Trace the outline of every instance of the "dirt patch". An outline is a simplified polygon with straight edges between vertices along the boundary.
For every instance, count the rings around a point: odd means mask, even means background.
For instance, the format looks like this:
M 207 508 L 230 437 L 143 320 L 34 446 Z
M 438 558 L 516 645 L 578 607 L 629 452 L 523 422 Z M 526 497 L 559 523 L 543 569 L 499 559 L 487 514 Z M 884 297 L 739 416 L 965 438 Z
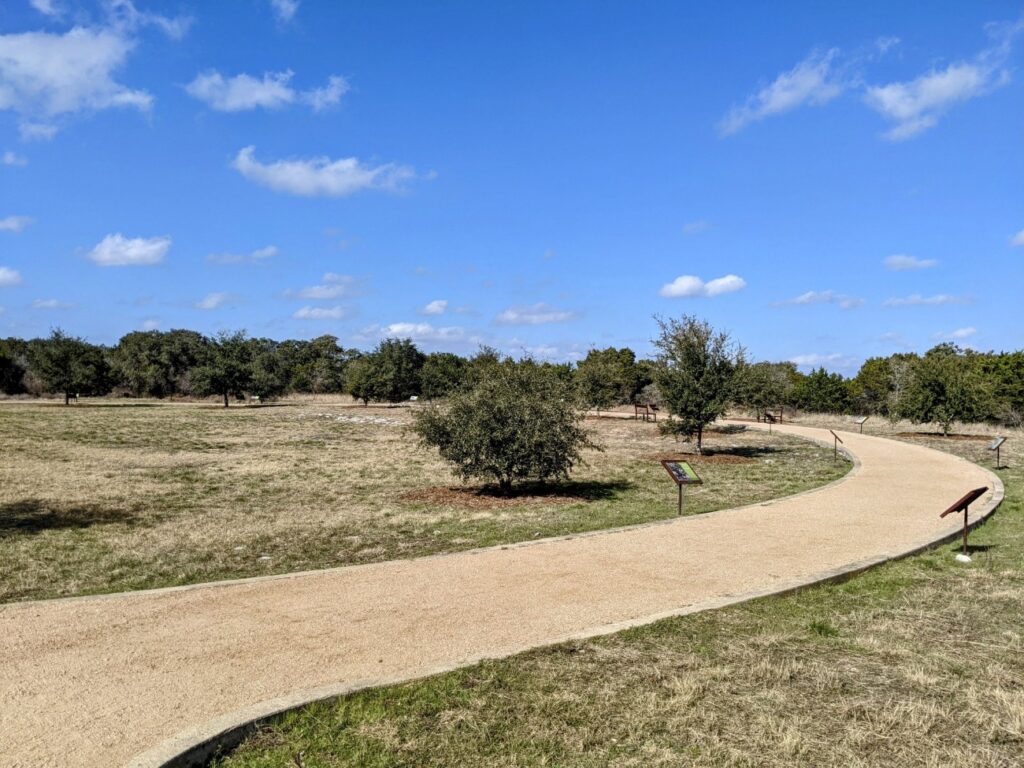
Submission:
M 643 459 L 658 461 L 684 461 L 692 463 L 715 464 L 749 464 L 757 461 L 752 457 L 727 453 L 683 454 L 670 452 L 661 452 L 643 455 Z
M 938 439 L 952 441 L 969 441 L 990 442 L 995 438 L 991 435 L 950 434 L 945 436 L 940 432 L 900 432 L 895 435 L 902 438 L 933 439 Z
M 500 495 L 495 489 L 476 486 L 450 486 L 418 489 L 402 494 L 399 498 L 403 501 L 458 508 L 488 510 L 527 506 L 544 506 L 579 503 L 585 500 L 577 496 L 561 495 L 556 492 L 549 493 L 524 491 L 514 492 L 509 495 Z

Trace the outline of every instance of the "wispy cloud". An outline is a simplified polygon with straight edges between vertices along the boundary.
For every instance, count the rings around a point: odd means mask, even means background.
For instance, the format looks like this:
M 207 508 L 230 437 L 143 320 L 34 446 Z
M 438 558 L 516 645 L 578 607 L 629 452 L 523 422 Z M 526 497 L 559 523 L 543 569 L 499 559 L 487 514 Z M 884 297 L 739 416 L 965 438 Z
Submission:
M 357 289 L 357 280 L 352 276 L 328 272 L 324 275 L 320 284 L 294 291 L 285 292 L 287 297 L 306 300 L 330 300 L 354 295 Z
M 233 300 L 233 296 L 225 292 L 213 292 L 208 294 L 194 304 L 195 308 L 208 311 L 217 309 L 222 307 Z
M 933 341 L 962 341 L 970 338 L 976 335 L 978 331 L 975 327 L 971 326 L 957 329 L 950 332 L 939 332 L 932 335 Z
M 444 299 L 438 299 L 430 302 L 421 309 L 420 313 L 424 315 L 440 315 L 444 314 L 448 306 L 448 301 Z
M 11 268 L 0 266 L 0 287 L 8 287 L 20 284 L 21 282 L 21 274 L 16 270 Z
M 31 224 L 33 223 L 33 218 L 26 216 L 10 216 L 0 219 L 0 232 L 4 231 L 17 233 L 22 231 Z
M 288 23 L 293 19 L 300 5 L 300 0 L 270 0 L 270 4 L 278 20 L 283 23 Z
M 283 160 L 265 164 L 255 158 L 255 146 L 247 146 L 240 151 L 231 165 L 249 180 L 279 192 L 306 197 L 345 197 L 364 190 L 402 191 L 409 182 L 417 177 L 413 168 L 392 163 L 375 166 L 366 166 L 355 157 L 333 160 L 327 156 L 301 160 Z
M 257 249 L 245 254 L 232 253 L 210 254 L 206 260 L 212 263 L 229 265 L 259 263 L 279 255 L 279 250 L 275 245 L 270 245 L 263 248 Z
M 324 86 L 304 91 L 297 91 L 290 84 L 294 74 L 290 71 L 264 73 L 260 79 L 244 73 L 227 78 L 214 69 L 200 74 L 186 86 L 186 91 L 192 96 L 217 111 L 228 112 L 248 111 L 258 109 L 278 109 L 297 103 L 305 103 L 317 112 L 338 104 L 350 87 L 342 76 L 332 75 Z
M 348 317 L 351 313 L 351 309 L 340 305 L 329 307 L 321 307 L 305 306 L 299 309 L 293 314 L 293 318 L 305 320 L 340 320 Z
M 930 306 L 936 306 L 962 304 L 969 304 L 971 301 L 968 297 L 942 294 L 926 297 L 919 294 L 913 294 L 907 297 L 887 299 L 883 304 L 884 307 Z
M 861 298 L 853 297 L 830 290 L 824 291 L 808 291 L 792 299 L 776 302 L 775 306 L 795 305 L 802 306 L 821 304 L 834 304 L 845 310 L 853 309 L 862 306 L 866 301 Z
M 37 299 L 32 302 L 31 307 L 36 310 L 56 310 L 69 309 L 73 307 L 71 304 L 62 302 L 56 299 L 50 298 L 52 299 Z
M 820 106 L 828 103 L 841 94 L 847 86 L 834 65 L 839 52 L 834 48 L 827 51 L 814 51 L 790 70 L 780 74 L 769 84 L 761 88 L 741 104 L 733 106 L 717 126 L 721 136 L 735 135 L 749 124 L 791 111 L 805 105 Z
M 823 367 L 836 370 L 851 370 L 857 367 L 858 360 L 851 355 L 840 353 L 821 354 L 817 353 L 795 355 L 788 360 L 800 367 L 811 368 Z
M 28 160 L 23 156 L 19 155 L 12 151 L 5 151 L 2 156 L 2 164 L 8 166 L 18 166 L 23 167 L 28 164 Z
M 64 11 L 63 7 L 54 0 L 29 0 L 29 3 L 35 10 L 44 15 L 53 18 L 59 18 L 63 15 Z
M 701 278 L 690 275 L 683 275 L 664 285 L 659 291 L 660 296 L 668 298 L 680 298 L 713 297 L 741 290 L 746 287 L 746 281 L 741 277 L 731 274 L 704 282 Z
M 1014 235 L 1011 239 L 1011 244 L 1014 246 L 1024 246 L 1024 228 Z
M 895 254 L 884 259 L 883 263 L 886 269 L 893 271 L 909 271 L 933 268 L 938 265 L 938 261 L 933 259 L 922 259 L 912 256 L 904 254 Z
M 567 322 L 576 319 L 577 313 L 567 310 L 561 310 L 544 303 L 537 303 L 529 306 L 514 306 L 504 310 L 496 318 L 497 323 L 503 325 L 537 325 Z
M 711 227 L 710 222 L 702 219 L 686 223 L 682 226 L 683 233 L 687 235 L 695 235 L 706 231 Z
M 153 265 L 161 263 L 171 247 L 172 239 L 167 236 L 147 238 L 126 238 L 120 233 L 108 235 L 92 249 L 88 256 L 96 264 L 103 267 Z

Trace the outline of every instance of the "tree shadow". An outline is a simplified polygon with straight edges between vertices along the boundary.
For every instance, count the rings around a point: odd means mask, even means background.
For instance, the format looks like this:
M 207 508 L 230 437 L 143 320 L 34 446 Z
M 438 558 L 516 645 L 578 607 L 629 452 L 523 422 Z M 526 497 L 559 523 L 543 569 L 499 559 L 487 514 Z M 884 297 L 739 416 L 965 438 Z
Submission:
M 723 448 L 705 447 L 703 450 L 703 455 L 708 456 L 735 456 L 744 458 L 753 459 L 765 455 L 780 453 L 781 449 L 769 446 L 732 446 L 734 447 Z
M 123 509 L 112 509 L 93 504 L 67 505 L 36 499 L 25 500 L 0 504 L 0 539 L 23 535 L 31 535 L 49 530 L 82 529 L 98 525 L 136 522 L 136 515 Z
M 499 497 L 505 499 L 547 497 L 571 498 L 587 501 L 596 501 L 614 499 L 623 493 L 635 487 L 633 483 L 622 480 L 604 482 L 596 481 L 564 481 L 543 483 L 539 482 L 520 483 L 507 490 L 502 490 L 496 485 L 487 485 L 474 489 L 474 493 L 480 496 Z

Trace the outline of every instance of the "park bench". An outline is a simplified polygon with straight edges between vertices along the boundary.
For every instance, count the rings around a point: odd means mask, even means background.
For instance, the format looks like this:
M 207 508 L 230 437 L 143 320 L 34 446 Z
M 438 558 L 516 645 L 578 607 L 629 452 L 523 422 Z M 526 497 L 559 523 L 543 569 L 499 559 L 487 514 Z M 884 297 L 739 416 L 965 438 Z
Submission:
M 657 422 L 657 418 L 658 406 L 651 404 L 634 404 L 634 419 L 640 419 L 641 415 L 644 421 L 652 420 Z

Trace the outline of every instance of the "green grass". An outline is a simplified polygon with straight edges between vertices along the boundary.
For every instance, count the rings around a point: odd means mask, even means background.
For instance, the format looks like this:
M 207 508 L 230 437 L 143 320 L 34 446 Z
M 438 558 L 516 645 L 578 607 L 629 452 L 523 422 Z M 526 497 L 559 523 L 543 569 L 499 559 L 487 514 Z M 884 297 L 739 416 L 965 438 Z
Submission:
M 459 484 L 434 451 L 419 447 L 405 428 L 409 410 L 346 408 L 335 402 L 229 409 L 191 404 L 141 403 L 100 400 L 66 408 L 49 404 L 0 403 L 0 602 L 166 586 L 411 557 L 654 521 L 676 515 L 676 495 L 671 480 L 651 454 L 690 448 L 659 436 L 653 425 L 633 421 L 587 420 L 604 452 L 587 452 L 587 463 L 548 496 L 520 499 L 511 506 L 410 501 L 406 492 Z M 711 434 L 708 445 L 738 464 L 694 463 L 706 484 L 686 491 L 686 513 L 692 514 L 761 501 L 818 486 L 844 475 L 849 463 L 834 464 L 827 449 L 798 440 L 749 432 L 735 435 Z M 389 420 L 386 424 L 359 422 L 365 418 Z
M 1019 440 L 1010 440 L 1009 469 L 1000 471 L 1008 497 L 995 517 L 971 535 L 974 562 L 967 567 L 954 562 L 955 545 L 945 545 L 918 556 L 879 567 L 850 581 L 665 621 L 602 638 L 551 647 L 403 685 L 371 690 L 303 708 L 262 727 L 231 755 L 216 764 L 221 768 L 444 766 L 448 767 L 603 766 L 974 766 L 1009 768 L 1024 765 L 1024 451 Z M 983 458 L 977 444 L 937 441 L 944 448 L 972 458 Z

